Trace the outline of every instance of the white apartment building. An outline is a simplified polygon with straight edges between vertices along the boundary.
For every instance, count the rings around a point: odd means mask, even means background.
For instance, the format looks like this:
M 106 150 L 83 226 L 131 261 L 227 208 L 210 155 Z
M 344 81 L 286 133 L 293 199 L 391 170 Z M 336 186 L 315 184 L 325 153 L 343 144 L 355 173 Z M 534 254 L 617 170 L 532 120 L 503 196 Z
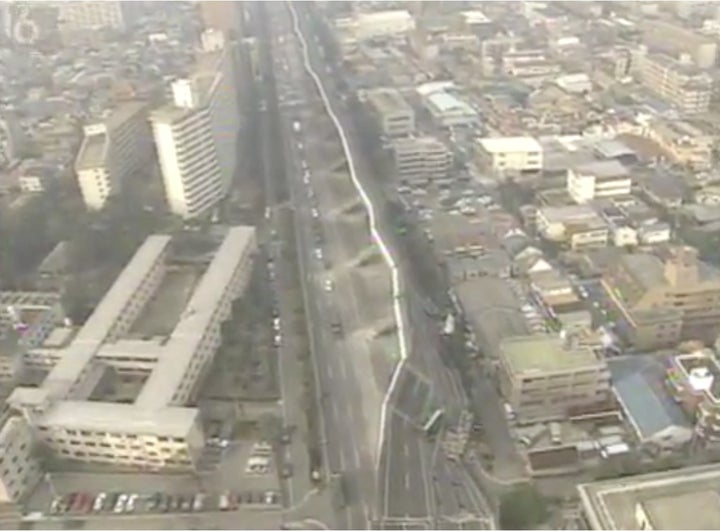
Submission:
M 174 104 L 151 112 L 152 128 L 164 183 L 166 198 L 171 212 L 185 219 L 195 218 L 205 213 L 227 195 L 233 178 L 237 162 L 236 147 L 238 127 L 238 110 L 233 78 L 231 50 L 226 46 L 222 51 L 205 53 L 199 61 L 197 71 L 189 78 L 176 81 L 172 86 Z
M 477 141 L 477 156 L 480 167 L 495 172 L 538 172 L 542 170 L 543 160 L 542 145 L 533 137 L 494 137 L 492 138 L 482 138 Z
M 57 2 L 59 20 L 65 30 L 89 30 L 108 29 L 123 30 L 125 26 L 125 20 L 122 2 L 117 0 L 85 1 L 70 1 Z
M 398 90 L 387 88 L 381 88 L 367 91 L 366 96 L 366 100 L 378 124 L 380 130 L 382 134 L 390 138 L 407 136 L 415 132 L 415 114 L 413 109 L 402 96 Z
M 614 160 L 607 160 L 588 163 L 569 169 L 566 182 L 566 187 L 569 194 L 576 203 L 581 204 L 589 202 L 595 199 L 616 197 L 630 195 L 632 186 L 632 180 L 628 169 L 620 163 Z
M 452 164 L 452 155 L 444 143 L 433 137 L 427 136 L 423 137 L 412 137 L 397 139 L 392 143 L 393 157 L 397 177 L 402 182 L 426 182 L 447 177 L 450 168 Z
M 33 489 L 41 477 L 42 471 L 39 461 L 35 453 L 35 445 L 31 430 L 25 420 L 20 417 L 15 416 L 9 418 L 0 429 L 0 503 L 11 503 L 20 501 Z
M 174 329 L 168 336 L 138 339 L 125 338 L 149 300 L 153 297 L 164 277 L 170 244 L 170 236 L 157 235 L 148 237 L 69 345 L 55 354 L 54 365 L 39 388 L 17 387 L 7 402 L 16 410 L 20 411 L 38 435 L 41 443 L 59 457 L 79 461 L 121 465 L 152 470 L 193 468 L 198 453 L 205 443 L 197 409 L 185 406 L 195 395 L 198 383 L 208 368 L 221 339 L 220 325 L 230 314 L 232 301 L 244 290 L 250 274 L 256 242 L 254 227 L 232 227 L 228 232 L 191 296 Z M 149 373 L 133 404 L 88 400 L 100 379 L 111 368 L 118 371 Z
M 145 168 L 153 151 L 150 149 L 152 138 L 148 123 L 145 103 L 131 102 L 113 110 L 105 120 L 85 126 L 83 139 L 75 163 L 75 171 L 82 196 L 87 209 L 98 210 L 104 207 L 109 197 L 120 192 L 124 181 L 133 173 Z

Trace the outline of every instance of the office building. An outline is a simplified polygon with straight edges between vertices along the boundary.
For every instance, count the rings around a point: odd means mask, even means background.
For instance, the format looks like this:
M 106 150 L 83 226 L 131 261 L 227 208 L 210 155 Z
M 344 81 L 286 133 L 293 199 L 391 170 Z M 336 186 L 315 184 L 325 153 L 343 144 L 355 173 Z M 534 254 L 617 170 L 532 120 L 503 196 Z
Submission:
M 604 360 L 596 355 L 591 348 L 575 345 L 558 336 L 539 335 L 504 338 L 500 344 L 500 357 L 499 380 L 502 395 L 515 412 L 518 423 L 531 423 L 566 418 L 571 410 L 606 403 L 610 395 L 610 373 Z
M 542 170 L 543 158 L 542 147 L 538 141 L 531 137 L 496 137 L 492 138 L 483 138 L 476 141 L 478 163 L 481 167 L 490 171 L 501 173 L 506 172 L 538 172 Z
M 229 36 L 239 33 L 241 29 L 241 21 L 242 3 L 230 1 L 220 1 L 204 0 L 199 3 L 200 13 L 203 23 L 205 29 L 213 29 L 218 30 Z
M 77 31 L 109 29 L 123 31 L 126 26 L 125 14 L 123 8 L 123 2 L 117 0 L 87 1 L 79 1 L 71 0 L 57 3 L 59 11 L 58 16 L 63 31 Z
M 712 78 L 692 64 L 687 64 L 660 53 L 647 53 L 642 51 L 637 54 L 638 68 L 641 81 L 648 90 L 672 104 L 681 112 L 687 114 L 700 114 L 708 111 L 713 88 Z
M 171 237 L 163 235 L 150 236 L 138 250 L 86 322 L 67 345 L 52 353 L 43 348 L 36 352 L 37 356 L 47 355 L 50 371 L 39 387 L 16 387 L 8 401 L 12 408 L 22 414 L 32 427 L 43 447 L 59 458 L 85 462 L 111 464 L 150 470 L 169 469 L 188 470 L 194 467 L 205 442 L 198 410 L 187 405 L 195 399 L 201 379 L 206 374 L 221 340 L 221 325 L 230 314 L 232 303 L 244 290 L 249 278 L 256 244 L 254 228 L 249 227 L 231 227 L 195 286 L 171 330 L 163 335 L 133 334 L 150 300 L 159 297 L 165 289 L 176 289 L 176 284 L 164 282 L 178 266 L 168 267 L 171 249 Z M 141 377 L 138 393 L 120 400 L 99 392 L 102 381 L 113 374 Z
M 648 350 L 675 345 L 684 339 L 714 340 L 720 328 L 720 273 L 715 267 L 700 260 L 695 249 L 687 247 L 674 248 L 670 256 L 664 259 L 649 253 L 636 253 L 624 255 L 614 262 L 603 277 L 603 287 L 617 314 L 615 330 L 640 350 Z
M 22 500 L 33 490 L 41 478 L 42 472 L 31 430 L 26 421 L 20 417 L 14 416 L 7 419 L 0 429 L 0 503 L 16 503 Z
M 367 91 L 366 98 L 367 103 L 377 123 L 381 134 L 389 138 L 401 137 L 411 135 L 415 130 L 415 114 L 413 109 L 396 89 L 381 88 Z
M 607 160 L 584 164 L 569 169 L 567 179 L 567 190 L 572 199 L 579 204 L 587 203 L 595 199 L 610 198 L 629 195 L 632 187 L 632 179 L 626 167 L 614 160 Z
M 147 170 L 148 163 L 152 155 L 152 136 L 147 120 L 147 110 L 144 103 L 132 102 L 123 105 L 112 111 L 105 120 L 85 126 L 83 140 L 75 162 L 75 171 L 83 199 L 87 208 L 94 210 L 103 209 L 109 197 L 120 193 L 124 182 L 134 173 Z
M 662 20 L 645 20 L 642 25 L 643 33 L 643 41 L 649 48 L 656 49 L 677 58 L 683 54 L 688 54 L 697 67 L 705 69 L 714 67 L 717 59 L 717 41 L 709 36 L 701 34 L 693 30 Z
M 674 399 L 695 423 L 695 434 L 698 440 L 713 443 L 720 441 L 720 365 L 712 352 L 704 350 L 687 354 L 680 354 L 671 358 L 667 372 L 667 385 Z
M 599 481 L 577 485 L 585 529 L 598 530 L 622 530 L 631 529 L 652 530 L 675 529 L 720 529 L 720 493 L 717 488 L 720 483 L 720 464 L 709 465 L 684 467 L 672 470 Z
M 233 77 L 231 49 L 224 47 L 220 51 L 206 52 L 200 56 L 195 72 L 189 78 L 178 80 L 172 84 L 173 104 L 152 111 L 150 118 L 164 184 L 166 199 L 171 212 L 185 219 L 195 218 L 206 213 L 227 195 L 235 173 L 237 162 L 238 109 Z M 217 43 L 216 39 L 205 39 L 206 43 L 212 41 Z
M 397 139 L 392 143 L 393 157 L 397 177 L 401 182 L 412 183 L 428 182 L 446 178 L 452 164 L 452 155 L 443 142 L 433 137 L 409 137 L 407 138 Z

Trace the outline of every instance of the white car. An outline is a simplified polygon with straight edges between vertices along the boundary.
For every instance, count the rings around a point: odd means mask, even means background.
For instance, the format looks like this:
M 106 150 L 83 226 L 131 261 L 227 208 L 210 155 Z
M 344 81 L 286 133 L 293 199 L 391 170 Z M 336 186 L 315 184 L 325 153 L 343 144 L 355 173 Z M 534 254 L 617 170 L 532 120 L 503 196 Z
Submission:
M 129 497 L 127 494 L 121 494 L 118 498 L 116 503 L 113 509 L 113 512 L 117 513 L 121 513 L 124 509 Z
M 125 506 L 124 511 L 127 512 L 133 512 L 135 509 L 135 504 L 140 495 L 137 494 L 134 494 L 130 495 Z
M 318 260 L 322 260 L 323 258 L 323 254 L 322 249 L 318 248 L 317 247 L 314 251 L 316 259 Z
M 279 331 L 281 327 L 281 322 L 279 317 L 277 317 L 273 319 L 273 327 L 275 331 Z
M 333 289 L 333 284 L 332 280 L 328 279 L 324 281 L 324 290 L 328 292 L 331 292 Z
M 107 496 L 106 493 L 102 492 L 96 497 L 94 501 L 92 510 L 95 512 L 98 512 L 102 510 L 105 500 Z
M 317 219 L 318 217 L 319 219 L 319 212 L 317 208 L 313 208 L 311 212 L 313 218 Z
M 282 343 L 282 337 L 279 333 L 275 335 L 274 340 L 275 346 L 280 346 Z

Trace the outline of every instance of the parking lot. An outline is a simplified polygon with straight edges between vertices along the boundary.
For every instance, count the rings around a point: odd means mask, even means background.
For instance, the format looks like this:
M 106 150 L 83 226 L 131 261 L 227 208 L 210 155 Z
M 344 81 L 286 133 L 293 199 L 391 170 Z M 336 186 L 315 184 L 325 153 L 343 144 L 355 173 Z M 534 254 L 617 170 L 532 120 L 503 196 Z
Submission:
M 223 511 L 235 511 L 241 506 L 249 507 L 280 508 L 280 497 L 278 491 L 258 491 L 249 490 L 238 492 L 227 491 L 220 493 L 209 493 L 201 492 L 181 494 L 166 494 L 158 491 L 150 494 L 115 492 L 102 492 L 98 493 L 78 492 L 55 496 L 51 501 L 45 513 L 53 516 L 64 515 L 111 514 L 192 513 Z

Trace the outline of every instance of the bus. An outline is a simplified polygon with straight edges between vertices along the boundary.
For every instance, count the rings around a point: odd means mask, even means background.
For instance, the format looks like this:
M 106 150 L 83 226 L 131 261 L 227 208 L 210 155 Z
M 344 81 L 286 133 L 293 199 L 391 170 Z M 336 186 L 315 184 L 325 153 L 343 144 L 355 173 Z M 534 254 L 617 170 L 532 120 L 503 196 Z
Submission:
M 441 408 L 435 411 L 428 419 L 423 425 L 423 429 L 426 435 L 430 437 L 434 436 L 438 431 L 440 427 L 441 421 L 445 411 Z
M 446 317 L 445 323 L 443 329 L 443 336 L 449 336 L 453 334 L 455 330 L 455 319 L 451 312 Z

